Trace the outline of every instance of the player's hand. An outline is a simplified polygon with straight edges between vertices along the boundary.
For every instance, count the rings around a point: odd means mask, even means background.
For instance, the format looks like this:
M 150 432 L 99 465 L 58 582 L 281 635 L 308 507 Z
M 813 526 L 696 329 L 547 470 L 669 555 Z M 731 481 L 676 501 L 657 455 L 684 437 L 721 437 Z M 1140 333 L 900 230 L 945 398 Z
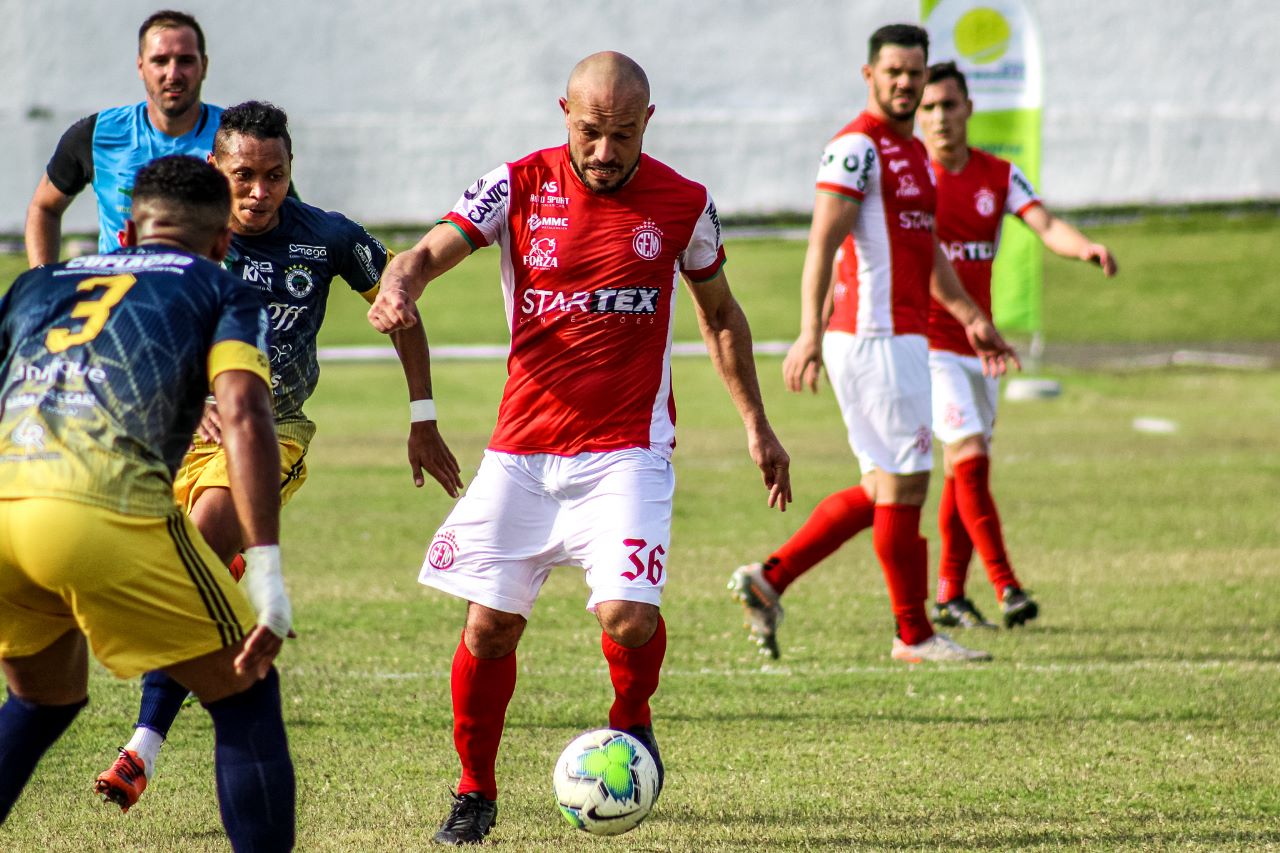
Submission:
M 460 475 L 460 466 L 440 434 L 435 420 L 412 422 L 408 443 L 408 456 L 416 488 L 425 484 L 424 471 L 437 480 L 450 497 L 457 498 L 464 485 Z
M 383 333 L 412 328 L 421 320 L 415 302 L 410 299 L 405 291 L 391 287 L 379 291 L 367 314 L 369 321 L 374 328 Z
M 965 332 L 969 342 L 982 361 L 984 375 L 997 377 L 1006 373 L 1010 362 L 1021 371 L 1021 364 L 1016 351 L 1007 343 L 988 319 L 982 316 L 965 326 Z
M 239 655 L 234 659 L 234 667 L 237 674 L 253 673 L 258 680 L 266 677 L 274 660 L 283 646 L 283 640 L 264 625 L 257 625 L 249 634 Z
M 215 402 L 207 402 L 197 428 L 197 433 L 202 440 L 210 443 L 221 444 L 221 427 L 220 416 Z
M 812 336 L 802 333 L 791 346 L 784 360 L 783 367 L 783 375 L 787 388 L 793 392 L 801 392 L 806 385 L 816 394 L 818 389 L 818 380 L 822 365 L 821 336 Z
M 749 430 L 749 451 L 753 460 L 762 472 L 764 484 L 769 491 L 768 506 L 785 512 L 787 504 L 793 501 L 789 469 L 789 456 L 769 426 L 765 425 L 762 430 Z
M 1106 277 L 1113 277 L 1118 271 L 1118 265 L 1113 255 L 1105 245 L 1097 243 L 1091 243 L 1080 253 L 1080 259 L 1087 262 L 1093 263 L 1100 267 Z

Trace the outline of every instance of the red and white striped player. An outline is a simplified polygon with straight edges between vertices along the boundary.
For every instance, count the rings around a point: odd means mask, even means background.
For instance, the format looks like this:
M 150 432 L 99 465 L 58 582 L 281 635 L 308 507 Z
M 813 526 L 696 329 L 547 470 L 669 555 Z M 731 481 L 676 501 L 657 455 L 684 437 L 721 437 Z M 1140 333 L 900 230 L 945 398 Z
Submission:
M 770 507 L 790 502 L 789 458 L 767 422 L 756 377 L 748 323 L 726 282 L 719 220 L 708 190 L 641 152 L 642 136 L 653 110 L 644 70 L 622 54 L 600 52 L 576 65 L 561 103 L 569 135 L 568 145 L 537 152 L 489 172 L 468 189 L 451 212 L 415 248 L 394 258 L 368 316 L 383 333 L 419 322 L 414 302 L 431 281 L 480 247 L 498 243 L 511 341 L 507 381 L 495 430 L 476 478 L 431 542 L 419 581 L 470 601 L 466 623 L 452 666 L 454 736 L 463 771 L 453 807 L 435 839 L 445 843 L 479 843 L 494 823 L 497 793 L 495 759 L 516 677 L 515 650 L 540 588 L 554 565 L 584 567 L 615 696 L 607 721 L 644 741 L 661 767 L 648 702 L 657 687 L 667 639 L 659 607 L 669 558 L 676 414 L 670 363 L 677 278 L 685 277 L 711 356 L 746 425 L 750 455 L 763 474 Z
M 867 109 L 827 144 L 819 169 L 816 199 L 802 279 L 802 330 L 783 363 L 789 389 L 816 388 L 820 367 L 826 366 L 862 475 L 860 484 L 822 499 L 801 529 L 763 562 L 740 567 L 730 579 L 730 588 L 745 607 L 748 629 L 763 651 L 777 657 L 777 626 L 783 611 L 778 598 L 791 582 L 864 528 L 873 527 L 873 545 L 886 579 L 897 628 L 890 655 L 900 661 L 989 659 L 989 655 L 963 647 L 933 631 L 926 609 L 928 567 L 926 544 L 918 531 L 931 466 L 930 389 L 926 335 L 930 292 L 957 316 L 992 372 L 1001 372 L 1012 352 L 960 285 L 933 235 L 935 189 L 924 146 L 912 136 L 914 116 L 925 81 L 928 39 L 926 31 L 913 25 L 889 25 L 873 33 L 862 74 L 869 88 Z M 836 290 L 829 326 L 823 308 L 832 278 L 833 259 L 846 237 L 847 285 Z
M 986 375 L 960 324 L 936 301 L 929 317 L 929 360 L 932 377 L 933 431 L 943 443 L 944 481 L 939 510 L 941 549 L 938 587 L 931 619 L 940 626 L 991 627 L 964 592 L 968 566 L 975 546 L 984 563 L 1007 627 L 1023 624 L 1038 615 L 1038 605 L 1023 590 L 1006 553 L 999 515 L 989 487 L 990 446 L 998 399 L 998 379 Z M 1014 164 L 967 144 L 967 122 L 973 110 L 964 75 L 952 62 L 931 65 L 918 116 L 937 182 L 938 203 L 935 225 L 939 241 L 966 290 L 983 311 L 990 313 L 992 268 L 1005 214 L 1017 216 L 1056 254 L 1097 263 L 1108 277 L 1116 273 L 1116 262 L 1108 248 L 1089 239 L 1045 208 L 1030 183 Z

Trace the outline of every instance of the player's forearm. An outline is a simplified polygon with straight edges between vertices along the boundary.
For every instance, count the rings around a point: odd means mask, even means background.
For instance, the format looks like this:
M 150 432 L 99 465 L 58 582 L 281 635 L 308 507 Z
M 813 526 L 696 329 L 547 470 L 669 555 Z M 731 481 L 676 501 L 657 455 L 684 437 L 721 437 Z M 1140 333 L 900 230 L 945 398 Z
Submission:
M 1047 226 L 1040 234 L 1043 244 L 1057 255 L 1072 259 L 1080 259 L 1087 251 L 1092 242 L 1085 235 L 1073 226 L 1061 219 L 1054 216 L 1050 220 Z
M 423 323 L 419 321 L 415 326 L 407 329 L 401 329 L 391 333 L 390 338 L 400 360 L 405 377 L 410 400 L 420 400 L 431 399 L 433 395 L 430 371 L 430 361 L 428 344 Z
M 61 214 L 46 209 L 33 202 L 28 209 L 24 234 L 24 240 L 29 266 L 34 267 L 57 261 L 60 252 L 61 236 Z
M 806 255 L 801 282 L 801 335 L 820 336 L 824 330 L 826 317 L 828 313 L 826 309 L 834 270 L 834 250 L 811 240 Z
M 235 387 L 215 386 L 231 490 L 246 547 L 279 544 L 279 499 L 280 457 L 269 388 L 259 379 L 253 376 L 251 381 L 238 382 Z
M 747 318 L 736 300 L 731 300 L 713 317 L 702 317 L 702 333 L 714 365 L 728 391 L 745 425 L 754 430 L 767 425 L 752 349 L 752 338 Z

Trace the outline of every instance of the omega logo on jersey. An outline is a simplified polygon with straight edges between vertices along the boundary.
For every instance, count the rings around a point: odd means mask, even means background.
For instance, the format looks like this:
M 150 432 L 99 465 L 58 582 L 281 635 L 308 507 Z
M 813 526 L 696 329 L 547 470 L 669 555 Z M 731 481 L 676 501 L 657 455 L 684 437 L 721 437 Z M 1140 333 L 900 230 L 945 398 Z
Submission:
M 305 266 L 298 264 L 286 268 L 284 272 L 285 285 L 288 292 L 296 298 L 304 298 L 311 293 L 314 283 L 312 272 Z
M 996 252 L 994 243 L 986 241 L 971 241 L 967 242 L 954 241 L 940 244 L 949 261 L 955 262 L 960 260 L 977 261 L 989 261 L 994 259 Z
M 645 260 L 653 260 L 661 254 L 662 246 L 662 232 L 653 221 L 647 220 L 640 225 L 633 228 L 632 248 L 639 257 Z
M 975 194 L 975 207 L 980 216 L 989 217 L 995 213 L 996 207 L 996 198 L 994 193 L 988 188 L 984 187 Z
M 921 211 L 899 211 L 899 227 L 905 230 L 932 230 L 934 226 L 934 217 L 932 213 Z
M 541 216 L 536 213 L 533 213 L 528 216 L 527 223 L 530 231 L 536 231 L 541 228 L 558 229 L 562 230 L 569 228 L 569 217 L 545 216 Z
M 526 267 L 541 269 L 558 268 L 558 260 L 554 255 L 557 245 L 556 239 L 550 237 L 534 238 L 530 243 L 529 252 L 521 257 Z
M 655 287 L 629 287 L 625 288 L 606 288 L 591 292 L 581 291 L 567 294 L 559 291 L 531 288 L 524 291 L 521 306 L 522 314 L 538 316 L 555 311 L 570 313 L 617 314 L 637 314 L 652 315 L 657 313 L 657 301 L 662 289 Z
M 921 195 L 921 190 L 916 183 L 914 176 L 909 172 L 900 176 L 899 180 L 899 184 L 896 191 L 896 196 L 900 198 L 907 197 L 915 197 Z
M 509 194 L 509 182 L 505 179 L 500 181 L 485 192 L 483 196 L 478 196 L 483 187 L 483 181 L 477 182 L 476 195 L 469 196 L 465 192 L 463 197 L 475 202 L 467 212 L 468 219 L 477 225 L 484 222 L 495 207 L 499 205 Z
M 327 247 L 302 244 L 295 244 L 291 243 L 289 246 L 290 258 L 299 257 L 319 260 L 327 257 Z

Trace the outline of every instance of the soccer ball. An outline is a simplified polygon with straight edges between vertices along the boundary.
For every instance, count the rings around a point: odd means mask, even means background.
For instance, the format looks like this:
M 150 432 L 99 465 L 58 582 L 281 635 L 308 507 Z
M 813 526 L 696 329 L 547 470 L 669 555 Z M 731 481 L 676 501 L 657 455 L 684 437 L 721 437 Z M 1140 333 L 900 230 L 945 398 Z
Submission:
M 583 733 L 568 744 L 557 761 L 553 776 L 555 795 L 562 814 L 574 827 L 595 835 L 609 836 L 623 833 L 635 828 L 650 812 L 658 796 L 658 773 L 656 764 L 646 747 L 632 735 L 613 729 L 598 729 Z

